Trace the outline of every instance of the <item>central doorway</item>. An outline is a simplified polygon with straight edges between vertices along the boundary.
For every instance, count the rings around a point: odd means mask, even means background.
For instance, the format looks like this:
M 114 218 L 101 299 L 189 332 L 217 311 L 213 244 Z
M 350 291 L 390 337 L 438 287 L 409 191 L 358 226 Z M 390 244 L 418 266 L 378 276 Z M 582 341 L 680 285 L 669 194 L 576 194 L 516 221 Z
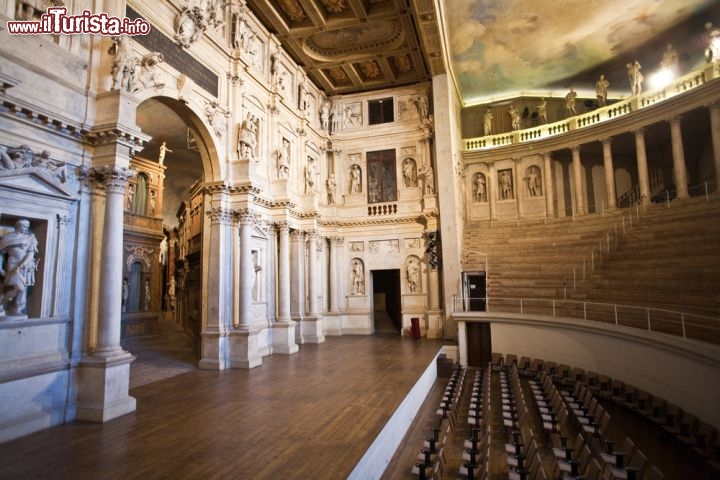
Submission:
M 486 311 L 486 272 L 464 272 L 464 293 L 465 301 L 463 306 L 464 311 Z
M 374 333 L 379 334 L 396 334 L 400 333 L 402 324 L 400 282 L 400 269 L 390 269 L 388 270 L 376 270 L 372 271 L 373 298 L 373 323 Z

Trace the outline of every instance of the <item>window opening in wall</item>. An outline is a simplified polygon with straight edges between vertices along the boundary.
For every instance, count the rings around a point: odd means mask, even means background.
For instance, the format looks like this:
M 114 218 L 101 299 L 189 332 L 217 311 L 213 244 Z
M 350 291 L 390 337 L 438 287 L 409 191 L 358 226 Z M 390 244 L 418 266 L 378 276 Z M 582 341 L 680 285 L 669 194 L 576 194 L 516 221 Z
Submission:
M 394 149 L 371 152 L 367 152 L 368 185 L 368 203 L 390 202 L 397 200 L 397 185 L 395 165 L 396 158 Z
M 368 101 L 369 120 L 369 124 L 373 125 L 392 122 L 394 121 L 394 110 L 393 97 L 383 99 Z

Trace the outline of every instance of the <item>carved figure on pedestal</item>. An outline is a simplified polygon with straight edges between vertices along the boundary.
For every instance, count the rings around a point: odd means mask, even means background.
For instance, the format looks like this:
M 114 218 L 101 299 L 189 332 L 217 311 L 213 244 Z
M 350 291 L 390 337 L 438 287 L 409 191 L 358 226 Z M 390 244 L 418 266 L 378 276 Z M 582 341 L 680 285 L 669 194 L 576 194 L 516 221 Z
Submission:
M 539 167 L 535 166 L 530 166 L 527 170 L 525 179 L 528 185 L 528 191 L 530 196 L 534 197 L 542 195 L 542 191 L 540 177 L 540 172 Z
M 607 91 L 609 86 L 609 82 L 605 79 L 604 75 L 601 74 L 596 84 L 596 96 L 598 104 L 601 107 L 605 106 L 607 102 Z
M 511 129 L 514 131 L 520 129 L 520 113 L 514 105 L 515 104 L 511 104 L 509 108 L 508 113 L 511 119 Z
M 329 124 L 331 106 L 329 101 L 324 101 L 320 109 L 320 127 L 322 131 L 327 131 L 330 125 Z
M 156 213 L 157 199 L 156 193 L 153 189 L 149 193 L 149 207 L 148 216 L 153 217 L 154 217 Z
M 252 159 L 254 158 L 257 141 L 257 120 L 251 112 L 248 112 L 246 118 L 241 125 L 238 137 L 238 154 L 241 159 Z
M 712 22 L 705 23 L 705 27 L 707 34 L 707 47 L 705 51 L 705 58 L 707 62 L 720 62 L 720 29 L 714 28 Z
M 327 192 L 328 198 L 328 204 L 331 205 L 336 203 L 335 198 L 336 191 L 337 187 L 336 181 L 334 175 L 334 173 L 330 173 L 328 178 L 326 181 Z
M 315 182 L 316 168 L 314 160 L 312 157 L 308 157 L 308 161 L 305 170 L 304 174 L 305 180 L 305 194 L 314 192 Z
M 342 110 L 339 103 L 336 103 L 332 108 L 330 113 L 331 117 L 331 133 L 335 133 L 335 132 L 339 131 L 341 125 L 342 117 Z
M 287 179 L 289 175 L 290 164 L 289 161 L 289 153 L 290 143 L 287 139 L 283 138 L 283 142 L 282 146 L 278 148 L 277 153 L 277 175 L 278 179 Z
M 362 193 L 361 178 L 361 168 L 356 164 L 352 164 L 350 171 L 350 193 Z
M 402 167 L 403 176 L 405 187 L 417 187 L 417 173 L 416 164 L 414 160 L 410 158 L 406 158 L 403 162 Z
M 168 250 L 168 244 L 167 237 L 163 237 L 163 239 L 160 244 L 159 251 L 159 264 L 164 266 L 167 262 Z
M 364 276 L 364 267 L 363 262 L 359 259 L 355 259 L 352 261 L 351 276 L 351 295 L 363 295 L 365 291 Z
M 406 276 L 408 284 L 408 288 L 411 293 L 414 293 L 421 290 L 421 278 L 420 280 L 421 265 L 419 259 L 415 257 L 410 257 L 407 262 L 406 271 Z
M 164 165 L 164 161 L 165 159 L 166 153 L 173 153 L 173 151 L 168 148 L 165 141 L 164 140 L 159 148 L 159 153 L 158 162 L 161 166 Z
M 504 170 L 500 172 L 499 178 L 501 197 L 502 200 L 505 200 L 514 198 L 513 194 L 512 179 L 510 174 L 508 170 Z
M 423 195 L 430 195 L 434 194 L 434 174 L 433 169 L 429 163 L 423 163 L 419 169 L 417 173 L 419 178 L 421 178 L 423 182 Z
M 132 45 L 129 37 L 125 35 L 112 38 L 113 45 L 108 49 L 108 54 L 113 55 L 112 72 L 113 81 L 111 90 L 123 89 L 127 89 L 132 68 L 134 68 L 134 57 L 132 53 Z
M 167 293 L 169 301 L 170 309 L 174 312 L 176 305 L 176 282 L 174 277 L 171 277 L 170 281 L 169 281 L 167 289 Z
M 310 98 L 310 94 L 308 90 L 307 86 L 304 81 L 299 84 L 298 89 L 298 108 L 303 115 L 308 116 L 310 112 L 310 104 L 311 106 Z
M 486 202 L 486 179 L 484 174 L 480 173 L 476 173 L 474 177 L 474 184 L 475 190 L 474 197 L 476 202 Z
M 540 102 L 537 106 L 536 111 L 537 109 L 538 121 L 541 123 L 547 123 L 547 103 L 544 97 L 543 97 Z
M 485 136 L 493 134 L 493 122 L 494 116 L 488 107 L 485 112 L 483 116 L 483 128 Z
M 0 316 L 5 315 L 6 308 L 9 316 L 21 316 L 25 314 L 27 295 L 27 288 L 35 284 L 35 273 L 37 266 L 38 243 L 36 237 L 30 230 L 30 222 L 26 219 L 21 219 L 15 222 L 15 230 L 6 234 L 0 241 L 0 276 L 2 276 L 2 288 L 0 292 Z
M 143 307 L 144 311 L 148 311 L 150 305 L 151 295 L 150 280 L 146 278 L 144 288 L 144 305 Z
M 423 93 L 424 94 L 419 94 L 414 97 L 414 100 L 417 111 L 421 121 L 425 121 L 429 119 L 429 108 L 428 99 L 427 95 Z
M 123 313 L 127 312 L 127 302 L 129 295 L 129 288 L 128 281 L 125 277 L 123 280 L 121 294 L 121 312 Z
M 566 108 L 570 115 L 572 116 L 576 115 L 576 108 L 575 110 L 577 94 L 572 87 L 565 97 L 566 101 Z
M 133 208 L 135 193 L 135 188 L 136 188 L 134 184 L 130 184 L 128 187 L 127 192 L 127 202 L 126 211 L 131 212 L 133 212 Z
M 626 65 L 628 73 L 628 76 L 631 88 L 632 95 L 639 95 L 642 90 L 642 85 L 644 78 L 640 71 L 642 67 L 636 59 L 633 63 L 629 63 Z

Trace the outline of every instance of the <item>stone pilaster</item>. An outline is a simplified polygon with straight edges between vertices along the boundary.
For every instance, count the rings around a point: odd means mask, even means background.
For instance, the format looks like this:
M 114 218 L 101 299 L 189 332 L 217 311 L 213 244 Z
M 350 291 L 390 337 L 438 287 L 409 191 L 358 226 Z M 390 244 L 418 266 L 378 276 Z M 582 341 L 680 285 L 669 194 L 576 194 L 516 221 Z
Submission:
M 305 311 L 305 232 L 298 230 L 292 230 L 290 233 L 290 283 L 292 286 L 290 293 L 290 315 L 292 320 L 299 323 L 304 319 Z M 301 328 L 296 328 L 296 341 L 302 344 L 302 335 Z
M 676 198 L 680 199 L 689 198 L 688 187 L 687 172 L 685 162 L 684 151 L 681 128 L 681 116 L 676 116 L 669 121 L 670 125 L 672 146 L 673 162 L 673 166 L 676 190 Z
M 277 321 L 272 326 L 272 338 L 273 352 L 281 354 L 292 354 L 298 352 L 299 348 L 295 341 L 297 324 L 291 320 L 290 307 L 291 299 L 290 294 L 291 290 L 290 275 L 290 254 L 289 227 L 286 222 L 279 222 L 277 228 L 279 249 L 278 266 L 278 285 L 277 294 L 278 314 Z
M 572 153 L 573 181 L 574 179 L 575 207 L 575 214 L 579 215 L 583 215 L 586 213 L 585 204 L 585 195 L 583 187 L 583 175 L 580 154 L 580 146 L 574 146 L 570 148 Z
M 606 188 L 606 204 L 608 209 L 615 209 L 617 206 L 616 196 L 617 198 L 615 183 L 615 176 L 613 162 L 611 143 L 612 143 L 612 138 L 601 139 L 603 150 L 604 171 Z
M 308 314 L 301 322 L 302 338 L 303 343 L 321 343 L 325 341 L 323 320 L 319 314 L 318 303 L 318 273 L 317 262 L 318 252 L 317 243 L 319 239 L 318 235 L 316 231 L 310 231 L 307 236 L 308 240 L 308 267 L 307 278 L 308 294 L 309 300 L 308 305 L 309 309 Z
M 555 189 L 552 164 L 552 159 L 551 154 L 546 152 L 542 154 L 543 159 L 544 189 L 546 208 L 546 216 L 553 219 L 556 215 L 554 198 L 555 194 L 554 193 Z

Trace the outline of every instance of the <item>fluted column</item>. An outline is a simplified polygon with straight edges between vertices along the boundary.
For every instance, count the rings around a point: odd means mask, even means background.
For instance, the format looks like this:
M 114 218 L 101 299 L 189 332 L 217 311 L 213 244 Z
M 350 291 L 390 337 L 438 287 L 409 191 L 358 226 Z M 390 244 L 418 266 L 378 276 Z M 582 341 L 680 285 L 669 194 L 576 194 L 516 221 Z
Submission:
M 582 168 L 580 156 L 580 147 L 578 146 L 571 147 L 572 157 L 573 175 L 575 195 L 575 213 L 578 215 L 583 215 L 586 213 L 582 177 Z
M 516 213 L 518 218 L 522 218 L 523 214 L 523 200 L 525 196 L 524 187 L 524 183 L 522 174 L 521 169 L 521 158 L 515 157 L 513 160 L 514 167 L 513 169 L 514 197 L 516 204 Z
M 316 231 L 310 231 L 308 234 L 308 277 L 309 315 L 315 317 L 318 313 L 318 291 L 317 278 L 318 274 L 317 269 L 317 247 L 318 235 Z
M 290 276 L 290 251 L 289 228 L 288 223 L 282 222 L 278 224 L 279 244 L 278 275 L 278 322 L 291 322 L 290 311 L 290 293 L 291 289 Z
M 120 345 L 121 329 L 121 298 L 123 262 L 123 230 L 124 220 L 123 215 L 125 190 L 128 180 L 134 174 L 125 168 L 103 167 L 95 170 L 97 178 L 104 184 L 106 193 L 103 232 L 103 245 L 100 264 L 100 282 L 102 286 L 99 292 L 98 311 L 97 341 L 94 356 L 105 357 L 111 357 L 124 353 Z
M 646 151 L 644 133 L 644 129 L 638 129 L 634 131 L 635 139 L 637 163 L 640 203 L 645 204 L 649 203 L 649 181 Z
M 329 313 L 335 313 L 339 312 L 339 293 L 340 289 L 338 283 L 339 279 L 338 270 L 338 250 L 342 247 L 344 239 L 341 237 L 331 237 L 330 242 L 329 271 Z
M 681 125 L 681 116 L 676 116 L 669 121 L 671 130 L 671 135 L 674 173 L 676 189 L 676 198 L 680 199 L 689 198 L 687 175 L 682 138 Z
M 246 327 L 252 324 L 252 306 L 253 302 L 252 295 L 255 273 L 252 258 L 251 241 L 254 219 L 251 212 L 245 211 L 238 214 L 238 220 L 240 231 L 240 277 L 239 281 L 240 301 L 240 313 L 239 324 L 240 328 Z
M 606 189 L 606 201 L 608 209 L 615 209 L 617 205 L 616 200 L 615 178 L 611 146 L 612 138 L 606 138 L 601 140 L 603 148 L 604 169 Z
M 495 168 L 494 163 L 488 163 L 488 179 L 486 187 L 489 204 L 490 220 L 496 220 L 497 216 L 496 212 L 497 196 L 497 181 Z
M 546 152 L 542 154 L 543 159 L 544 185 L 544 189 L 546 208 L 546 216 L 551 218 L 555 217 L 554 188 L 554 184 L 552 170 L 552 159 L 551 154 Z
M 290 314 L 292 319 L 296 321 L 300 321 L 304 315 L 305 284 L 304 267 L 305 269 L 304 254 L 304 241 L 305 233 L 300 230 L 294 230 L 290 232 L 291 255 L 290 258 L 290 280 L 292 287 L 290 293 Z
M 71 283 L 70 278 L 71 268 L 68 263 L 68 257 L 72 255 L 73 245 L 68 241 L 70 216 L 57 214 L 57 248 L 56 246 L 57 257 L 55 267 L 55 282 L 53 296 L 53 316 L 67 316 L 68 308 L 68 291 Z
M 715 103 L 709 106 L 711 125 L 711 135 L 713 146 L 713 151 L 715 171 L 716 181 L 720 178 L 720 103 Z M 720 192 L 720 187 L 716 187 L 715 193 Z

